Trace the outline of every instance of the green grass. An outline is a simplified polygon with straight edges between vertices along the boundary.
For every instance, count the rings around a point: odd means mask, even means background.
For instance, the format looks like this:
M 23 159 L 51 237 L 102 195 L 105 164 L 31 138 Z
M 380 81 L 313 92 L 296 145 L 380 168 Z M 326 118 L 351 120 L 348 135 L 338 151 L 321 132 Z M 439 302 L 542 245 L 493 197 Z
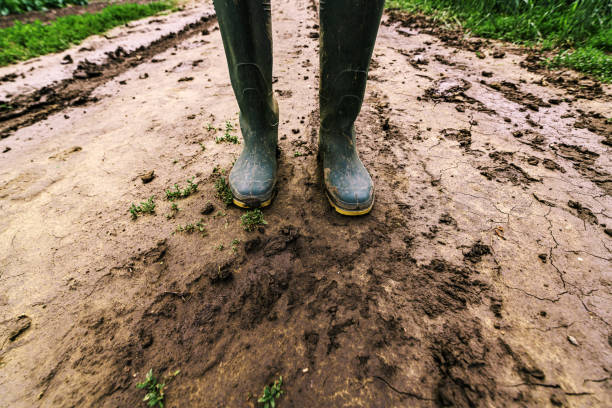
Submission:
M 123 4 L 107 6 L 102 12 L 91 14 L 73 15 L 61 17 L 48 24 L 43 24 L 39 21 L 26 24 L 17 21 L 14 26 L 0 29 L 0 66 L 4 66 L 21 60 L 25 60 L 42 55 L 64 50 L 75 44 L 79 44 L 82 40 L 91 35 L 105 32 L 112 28 L 126 23 L 133 20 L 153 15 L 159 12 L 173 7 L 173 3 L 169 1 L 160 1 L 147 4 Z
M 146 202 L 142 202 L 137 206 L 132 203 L 129 211 L 133 219 L 137 219 L 138 215 L 147 213 L 151 214 L 155 212 L 156 205 L 154 202 L 154 196 L 151 196 Z
M 169 381 L 172 381 L 181 371 L 177 370 L 167 376 L 164 383 L 159 383 L 157 378 L 154 376 L 152 368 L 146 374 L 145 382 L 137 383 L 136 387 L 139 389 L 144 389 L 148 392 L 142 400 L 150 407 L 155 407 L 164 408 L 164 404 L 163 402 L 165 397 L 164 393 L 164 389 Z
M 180 188 L 178 184 L 174 184 L 174 191 L 167 189 L 165 192 L 167 200 L 172 201 L 178 199 L 187 197 L 191 195 L 196 192 L 198 187 L 198 183 L 193 183 L 193 179 L 187 180 L 188 186 L 183 189 Z
M 137 388 L 142 389 L 146 389 L 147 393 L 142 401 L 146 402 L 149 407 L 153 407 L 157 406 L 163 408 L 164 393 L 165 383 L 159 383 L 153 374 L 152 368 L 150 369 L 147 374 L 144 382 L 137 384 Z
M 254 231 L 257 226 L 261 225 L 265 225 L 268 223 L 264 219 L 263 214 L 260 209 L 256 209 L 245 212 L 241 217 L 241 223 L 245 231 Z
M 15 14 L 24 13 L 30 11 L 40 10 L 44 11 L 51 8 L 63 8 L 70 4 L 79 5 L 84 5 L 88 4 L 88 0 L 0 0 L 0 15 L 4 16 L 10 14 Z
M 529 46 L 536 46 L 543 50 L 555 50 L 558 55 L 549 62 L 552 67 L 569 67 L 592 75 L 605 82 L 612 82 L 612 3 L 608 0 L 387 0 L 387 7 L 400 9 L 412 12 L 422 12 L 442 22 L 459 22 L 471 34 L 482 37 L 499 39 Z
M 284 392 L 281 387 L 283 383 L 282 376 L 281 375 L 278 380 L 277 380 L 270 386 L 266 385 L 263 391 L 263 395 L 258 399 L 257 403 L 263 404 L 263 408 L 276 408 L 276 399 L 280 397 Z
M 232 125 L 230 121 L 226 121 L 225 127 L 225 131 L 223 136 L 219 136 L 215 137 L 215 141 L 217 144 L 225 142 L 235 144 L 239 144 L 240 142 L 237 136 L 230 133 L 235 130 L 233 125 Z
M 196 224 L 191 223 L 184 225 L 186 226 L 178 225 L 176 231 L 174 232 L 184 232 L 190 234 L 197 231 L 204 237 L 208 235 L 203 219 L 199 219 L 201 220 L 195 223 Z
M 220 199 L 228 206 L 232 204 L 233 200 L 233 194 L 225 177 L 221 176 L 215 181 L 216 196 Z

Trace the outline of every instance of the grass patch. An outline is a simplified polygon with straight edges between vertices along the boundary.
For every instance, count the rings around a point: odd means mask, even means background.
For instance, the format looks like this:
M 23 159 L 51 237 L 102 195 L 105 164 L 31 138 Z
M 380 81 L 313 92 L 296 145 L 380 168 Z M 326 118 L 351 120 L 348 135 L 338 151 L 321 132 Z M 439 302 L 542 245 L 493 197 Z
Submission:
M 109 6 L 98 13 L 87 13 L 80 15 L 73 15 L 60 17 L 49 24 L 43 24 L 39 21 L 25 24 L 17 21 L 14 26 L 0 29 L 0 66 L 4 66 L 21 60 L 25 60 L 42 55 L 64 50 L 75 44 L 79 44 L 82 40 L 91 35 L 105 32 L 114 27 L 122 25 L 130 21 L 154 15 L 161 11 L 169 9 L 174 6 L 172 1 L 160 1 L 146 4 L 133 4 L 129 3 Z
M 144 403 L 145 401 L 149 407 L 156 407 L 163 408 L 164 404 L 163 402 L 165 397 L 164 393 L 165 383 L 159 383 L 155 377 L 151 368 L 146 375 L 145 381 L 136 385 L 137 389 L 144 389 L 148 392 L 143 399 Z M 176 370 L 167 377 L 166 378 L 166 382 L 170 381 L 180 373 L 180 370 Z
M 153 407 L 157 406 L 163 408 L 164 392 L 165 383 L 159 383 L 153 374 L 152 368 L 150 369 L 147 374 L 144 382 L 136 384 L 137 388 L 142 389 L 146 389 L 147 393 L 142 401 L 146 402 L 149 407 Z
M 142 202 L 137 206 L 132 203 L 129 211 L 131 214 L 133 219 L 137 218 L 139 214 L 145 214 L 149 213 L 150 214 L 155 212 L 156 205 L 154 201 L 154 196 L 151 196 L 146 202 Z
M 612 82 L 612 57 L 600 50 L 590 47 L 583 47 L 573 51 L 565 50 L 547 62 L 550 68 L 568 67 L 573 68 L 578 71 L 591 73 L 605 82 Z
M 84 5 L 88 4 L 88 0 L 0 0 L 0 15 L 5 16 L 9 14 L 16 14 L 39 10 L 45 11 L 51 8 L 63 8 L 70 4 L 79 5 Z
M 215 182 L 216 196 L 224 202 L 228 206 L 232 204 L 233 200 L 233 194 L 230 188 L 229 184 L 224 176 L 220 176 Z
M 284 392 L 281 387 L 282 387 L 282 376 L 280 376 L 279 379 L 274 382 L 272 386 L 267 385 L 264 387 L 263 394 L 258 400 L 258 403 L 264 404 L 262 408 L 275 408 L 276 404 L 276 399 L 278 399 Z
M 188 186 L 183 189 L 180 188 L 178 184 L 174 184 L 174 191 L 167 189 L 165 192 L 167 200 L 172 201 L 178 199 L 187 197 L 191 195 L 196 192 L 198 187 L 198 183 L 193 183 L 193 179 L 187 180 Z
M 244 230 L 249 232 L 254 230 L 257 226 L 262 225 L 268 225 L 264 218 L 263 214 L 260 209 L 254 209 L 247 212 L 241 216 L 241 225 L 243 226 Z
M 558 55 L 549 62 L 553 66 L 566 66 L 595 76 L 605 82 L 612 82 L 612 3 L 608 0 L 387 0 L 386 7 L 400 9 L 412 12 L 421 12 L 443 22 L 458 22 L 471 34 L 482 37 L 499 39 L 530 46 L 536 46 L 543 50 L 556 50 Z
M 215 141 L 217 144 L 227 142 L 225 143 L 239 144 L 240 142 L 237 136 L 230 133 L 235 130 L 233 125 L 232 125 L 230 121 L 226 121 L 224 135 L 215 137 Z
M 205 227 L 204 220 L 200 219 L 201 220 L 195 223 L 196 224 L 191 223 L 187 224 L 184 226 L 178 225 L 176 232 L 184 232 L 190 234 L 197 231 L 204 237 L 208 235 L 208 233 Z

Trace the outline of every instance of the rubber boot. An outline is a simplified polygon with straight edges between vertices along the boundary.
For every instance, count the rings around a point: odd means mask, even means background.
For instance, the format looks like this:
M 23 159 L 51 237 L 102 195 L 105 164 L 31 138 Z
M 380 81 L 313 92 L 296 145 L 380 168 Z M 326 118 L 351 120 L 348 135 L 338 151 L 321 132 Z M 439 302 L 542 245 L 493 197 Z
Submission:
M 276 155 L 278 128 L 278 106 L 272 92 L 272 45 L 270 0 L 214 0 L 214 6 L 216 11 L 222 37 L 232 85 L 240 110 L 240 125 L 244 141 L 243 151 L 235 163 L 229 175 L 229 184 L 234 197 L 234 204 L 244 208 L 252 208 L 265 207 L 271 203 L 276 183 L 277 173 Z
M 328 199 L 337 212 L 346 215 L 362 215 L 371 211 L 374 201 L 374 186 L 371 178 L 356 152 L 354 123 L 360 111 L 364 96 L 368 70 L 384 5 L 384 0 L 320 0 L 320 65 L 321 73 L 319 99 L 320 108 L 319 156 L 322 161 L 324 185 Z

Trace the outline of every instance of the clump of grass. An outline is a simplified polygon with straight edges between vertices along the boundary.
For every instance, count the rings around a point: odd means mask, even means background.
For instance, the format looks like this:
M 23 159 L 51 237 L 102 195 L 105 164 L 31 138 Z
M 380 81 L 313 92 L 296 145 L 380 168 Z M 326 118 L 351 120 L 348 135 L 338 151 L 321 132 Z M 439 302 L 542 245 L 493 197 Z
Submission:
M 149 407 L 154 407 L 156 406 L 160 408 L 164 408 L 164 389 L 166 385 L 165 383 L 159 383 L 155 377 L 151 368 L 146 375 L 145 381 L 136 385 L 137 388 L 141 389 L 145 389 L 147 393 L 143 399 L 144 403 L 145 401 Z M 180 370 L 176 370 L 168 376 L 166 378 L 166 382 L 170 381 L 180 373 Z
M 276 400 L 285 392 L 282 389 L 282 376 L 279 376 L 279 379 L 274 382 L 272 386 L 267 385 L 264 387 L 263 394 L 258 400 L 258 403 L 264 404 L 262 408 L 275 408 L 276 404 Z
M 226 121 L 225 127 L 225 131 L 223 136 L 219 136 L 215 137 L 215 141 L 217 144 L 220 143 L 226 142 L 235 144 L 239 144 L 240 142 L 237 136 L 230 133 L 235 130 L 234 129 L 234 128 L 230 121 Z
M 193 183 L 193 179 L 187 180 L 188 186 L 182 189 L 176 183 L 174 186 L 174 191 L 167 189 L 165 193 L 166 193 L 166 198 L 170 201 L 175 201 L 173 200 L 187 197 L 196 192 L 198 187 L 198 183 Z
M 241 242 L 237 239 L 233 239 L 231 242 L 231 249 L 235 254 L 237 251 L 237 245 Z
M 153 407 L 158 406 L 161 408 L 165 407 L 163 403 L 164 397 L 164 391 L 165 383 L 159 383 L 153 374 L 152 368 L 150 369 L 147 374 L 144 382 L 136 384 L 137 388 L 142 389 L 146 389 L 147 393 L 142 401 L 146 402 L 149 407 Z
M 184 232 L 190 234 L 194 232 L 199 231 L 203 237 L 208 235 L 208 233 L 205 227 L 204 221 L 205 220 L 201 219 L 199 221 L 194 224 L 195 223 L 190 223 L 183 226 L 179 224 L 175 232 Z
M 168 219 L 174 218 L 176 215 L 180 210 L 176 203 L 173 203 L 170 210 L 171 210 L 171 213 L 167 214 L 166 217 Z
M 225 177 L 221 176 L 215 181 L 216 196 L 220 199 L 228 206 L 232 204 L 233 200 L 233 194 Z
M 604 82 L 611 82 L 610 66 L 612 58 L 612 4 L 609 0 L 388 0 L 386 4 L 387 8 L 397 8 L 411 12 L 422 12 L 444 22 L 458 22 L 473 35 L 489 38 L 494 38 L 537 47 L 546 50 L 556 49 L 560 57 L 553 59 L 553 66 L 565 66 L 594 75 Z
M 45 11 L 52 8 L 62 8 L 68 6 L 69 4 L 80 5 L 84 5 L 88 4 L 88 0 L 0 0 L 0 15 L 4 16 L 10 14 L 24 13 L 29 11 L 40 10 Z
M 591 73 L 600 79 L 605 82 L 612 82 L 612 57 L 600 50 L 590 47 L 579 48 L 573 51 L 565 50 L 553 58 L 548 61 L 548 66 L 554 68 L 563 67 L 567 67 L 575 69 L 579 71 Z
M 245 231 L 253 231 L 257 226 L 262 225 L 268 225 L 264 218 L 263 214 L 260 209 L 254 209 L 247 212 L 241 216 L 241 223 Z
M 156 205 L 154 201 L 154 196 L 152 196 L 146 201 L 141 203 L 137 206 L 132 203 L 129 211 L 131 214 L 133 219 L 137 218 L 139 214 L 145 214 L 149 213 L 150 214 L 155 212 Z
M 44 24 L 39 21 L 25 24 L 17 21 L 13 26 L 0 29 L 0 66 L 8 65 L 14 62 L 68 49 L 74 44 L 78 44 L 90 35 L 102 33 L 114 27 L 122 25 L 130 21 L 153 15 L 173 7 L 172 1 L 159 1 L 146 4 L 131 3 L 112 5 L 97 13 L 87 13 L 60 17 L 48 24 Z M 6 2 L 0 1 L 0 5 Z

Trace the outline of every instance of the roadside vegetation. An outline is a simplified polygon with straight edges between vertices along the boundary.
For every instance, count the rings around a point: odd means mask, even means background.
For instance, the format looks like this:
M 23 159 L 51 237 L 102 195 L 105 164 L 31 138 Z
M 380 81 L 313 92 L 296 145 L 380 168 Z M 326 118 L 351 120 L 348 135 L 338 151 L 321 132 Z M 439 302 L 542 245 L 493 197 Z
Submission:
M 62 8 L 71 4 L 76 5 L 84 5 L 88 4 L 88 0 L 0 0 L 0 15 L 5 16 L 11 14 L 15 14 L 24 13 L 30 11 L 44 11 L 53 8 Z
M 494 38 L 535 47 L 545 51 L 554 50 L 557 55 L 549 60 L 549 65 L 553 67 L 569 67 L 595 76 L 604 82 L 612 82 L 612 3 L 608 0 L 387 0 L 386 8 L 394 8 L 414 12 L 421 12 L 443 22 L 459 23 L 471 34 L 487 38 Z
M 25 24 L 18 21 L 13 26 L 0 29 L 0 66 L 4 66 L 21 60 L 25 60 L 46 54 L 61 51 L 67 49 L 71 46 L 79 43 L 89 36 L 102 33 L 133 20 L 150 16 L 173 7 L 173 1 L 159 1 L 146 4 L 132 4 L 128 3 L 109 6 L 97 13 L 87 13 L 79 15 L 72 15 L 60 17 L 48 24 L 44 24 L 39 21 Z M 0 0 L 2 2 L 13 0 Z

